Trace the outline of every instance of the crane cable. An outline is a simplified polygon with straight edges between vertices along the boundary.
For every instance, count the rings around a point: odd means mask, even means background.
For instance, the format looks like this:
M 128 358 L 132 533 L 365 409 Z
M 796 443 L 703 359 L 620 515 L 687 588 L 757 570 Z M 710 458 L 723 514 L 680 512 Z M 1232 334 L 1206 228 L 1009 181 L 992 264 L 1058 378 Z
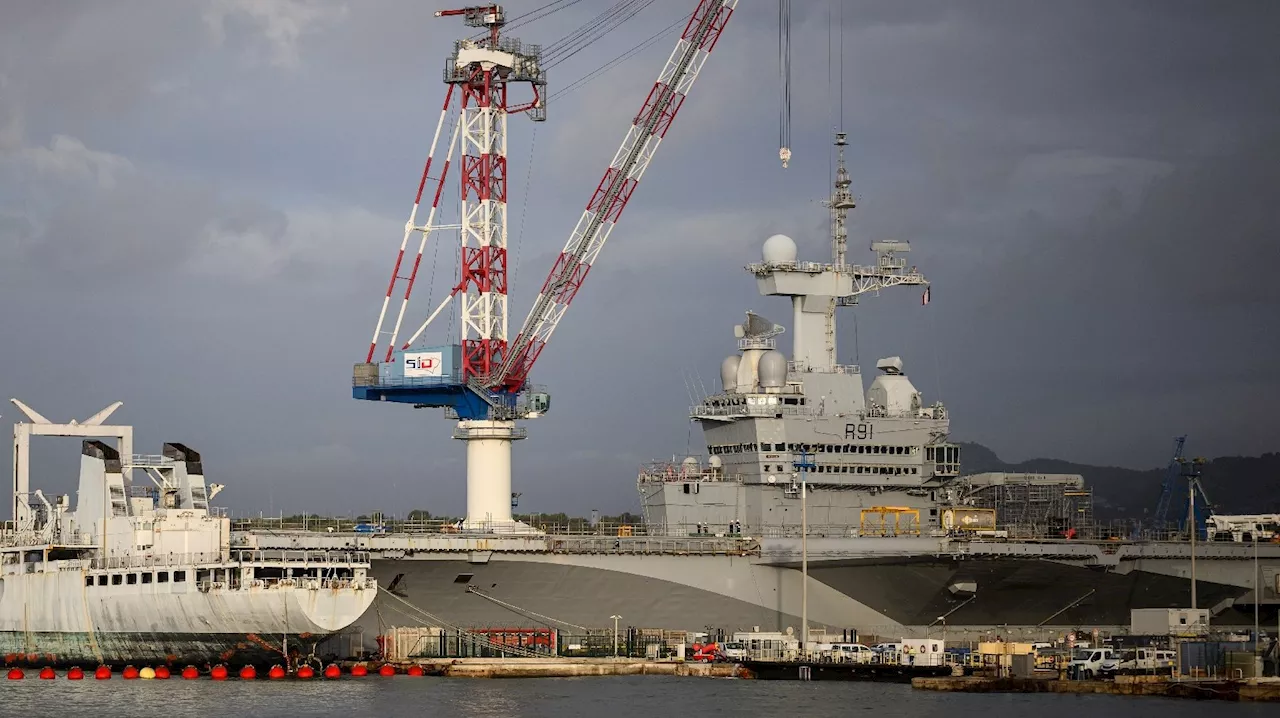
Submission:
M 791 0 L 778 0 L 778 55 L 781 86 L 781 96 L 779 132 L 779 155 L 783 168 L 787 168 L 791 157 Z
M 572 57 L 599 40 L 653 4 L 655 0 L 622 0 L 566 37 L 545 48 L 542 63 L 544 68 L 550 68 Z
M 655 43 L 672 32 L 687 24 L 693 13 L 689 13 L 682 16 L 675 22 L 624 52 L 559 90 L 551 95 L 550 100 L 555 100 L 584 86 L 593 80 L 615 68 L 619 65 Z

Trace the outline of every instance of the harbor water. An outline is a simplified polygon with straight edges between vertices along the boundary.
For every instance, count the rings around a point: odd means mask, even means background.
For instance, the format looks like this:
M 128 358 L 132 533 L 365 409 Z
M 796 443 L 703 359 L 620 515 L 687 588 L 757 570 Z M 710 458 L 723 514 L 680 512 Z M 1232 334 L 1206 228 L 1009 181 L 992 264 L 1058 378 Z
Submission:
M 308 716 L 341 716 L 345 718 L 419 718 L 423 716 L 563 718 L 651 718 L 656 715 L 727 716 L 731 717 L 800 715 L 809 718 L 838 718 L 861 713 L 882 718 L 912 718 L 975 715 L 1015 718 L 1078 718 L 1082 715 L 1121 718 L 1203 718 L 1207 705 L 1201 702 L 1154 698 L 1100 696 L 949 694 L 913 690 L 910 686 L 863 683 L 762 682 L 745 680 L 653 677 L 581 678 L 517 680 L 478 680 L 405 677 L 348 679 L 333 681 L 124 681 L 117 677 L 109 681 L 7 681 L 0 690 L 4 715 L 92 718 L 123 715 L 135 717 L 300 718 Z M 1273 704 L 1214 703 L 1210 708 L 1215 718 L 1274 716 Z

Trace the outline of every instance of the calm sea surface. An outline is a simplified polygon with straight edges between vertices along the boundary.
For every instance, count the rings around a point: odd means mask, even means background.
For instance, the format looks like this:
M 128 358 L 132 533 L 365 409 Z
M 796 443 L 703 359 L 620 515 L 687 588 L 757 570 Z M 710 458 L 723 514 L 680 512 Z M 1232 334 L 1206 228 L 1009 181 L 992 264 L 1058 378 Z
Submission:
M 488 680 L 399 677 L 306 682 L 232 681 L 125 681 L 117 677 L 105 682 L 86 680 L 82 682 L 26 680 L 0 683 L 0 715 L 111 718 L 115 716 L 182 718 L 205 716 L 224 718 L 297 718 L 305 716 L 340 716 L 344 718 L 423 718 L 427 716 L 565 718 L 658 718 L 696 716 L 779 716 L 785 718 L 830 718 L 865 715 L 881 718 L 1099 718 L 1112 716 L 1128 718 L 1221 718 L 1277 716 L 1275 705 L 1184 701 L 1169 699 L 1042 695 L 962 695 L 915 691 L 908 686 L 861 683 L 808 683 L 660 677 Z

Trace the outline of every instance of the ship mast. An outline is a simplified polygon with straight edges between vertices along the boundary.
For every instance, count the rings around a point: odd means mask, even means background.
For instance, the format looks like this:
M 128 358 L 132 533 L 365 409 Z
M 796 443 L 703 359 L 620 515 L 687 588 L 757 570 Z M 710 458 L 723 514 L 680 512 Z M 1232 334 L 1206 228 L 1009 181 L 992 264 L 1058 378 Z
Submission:
M 836 326 L 836 307 L 856 305 L 860 295 L 900 285 L 927 286 L 928 282 L 915 266 L 910 267 L 901 255 L 911 250 L 907 241 L 879 240 L 871 242 L 870 248 L 876 257 L 873 265 L 849 264 L 847 256 L 847 212 L 856 206 L 850 190 L 851 183 L 844 158 L 847 134 L 838 132 L 834 143 L 837 150 L 838 166 L 832 195 L 822 203 L 830 209 L 832 254 L 832 263 L 797 262 L 795 242 L 786 236 L 762 262 L 747 265 L 746 269 L 757 277 L 759 290 L 763 296 L 790 296 L 793 307 L 793 333 L 792 362 L 798 371 L 836 372 L 842 370 L 837 361 Z
M 835 144 L 837 151 L 837 168 L 833 195 L 822 203 L 829 208 L 831 215 L 831 231 L 833 263 L 837 274 L 846 266 L 847 242 L 847 212 L 856 206 L 850 191 L 851 182 L 845 162 L 844 149 L 847 145 L 847 135 L 843 132 L 837 132 Z M 837 363 L 836 326 L 835 311 L 841 300 L 837 297 L 830 297 L 827 304 L 825 334 L 828 363 L 833 366 Z

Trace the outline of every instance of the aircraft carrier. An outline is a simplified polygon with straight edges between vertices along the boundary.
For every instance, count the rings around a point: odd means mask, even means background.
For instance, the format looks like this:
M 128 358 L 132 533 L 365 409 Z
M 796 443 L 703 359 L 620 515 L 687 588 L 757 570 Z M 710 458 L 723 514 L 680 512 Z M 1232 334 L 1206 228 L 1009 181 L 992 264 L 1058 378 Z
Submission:
M 235 533 L 236 544 L 259 549 L 358 550 L 372 554 L 371 573 L 386 590 L 358 624 L 368 637 L 392 627 L 434 622 L 455 627 L 547 627 L 567 631 L 623 626 L 671 629 L 798 630 L 802 614 L 802 512 L 807 526 L 807 612 L 810 628 L 851 629 L 882 636 L 917 636 L 942 629 L 954 636 L 1046 636 L 1081 630 L 1124 631 L 1134 608 L 1199 606 L 1221 627 L 1253 626 L 1255 603 L 1266 626 L 1275 624 L 1280 597 L 1280 543 L 1209 540 L 1192 548 L 1188 536 L 1117 533 L 1094 521 L 1089 490 L 1079 476 L 962 475 L 960 447 L 949 441 L 950 415 L 943 403 L 926 401 L 897 357 L 881 358 L 865 391 L 862 367 L 837 363 L 837 313 L 868 295 L 899 286 L 920 287 L 929 303 L 929 283 L 906 259 L 906 242 L 872 241 L 869 265 L 847 259 L 847 214 L 855 205 L 843 156 L 846 136 L 839 134 L 834 190 L 829 200 L 832 260 L 803 261 L 793 240 L 779 234 L 765 240 L 761 259 L 746 266 L 762 295 L 790 299 L 791 357 L 776 346 L 787 328 L 750 312 L 733 330 L 738 349 L 721 364 L 721 389 L 690 410 L 705 435 L 706 454 L 646 466 L 636 479 L 644 523 L 572 532 L 514 522 L 404 525 L 386 532 L 255 530 Z

